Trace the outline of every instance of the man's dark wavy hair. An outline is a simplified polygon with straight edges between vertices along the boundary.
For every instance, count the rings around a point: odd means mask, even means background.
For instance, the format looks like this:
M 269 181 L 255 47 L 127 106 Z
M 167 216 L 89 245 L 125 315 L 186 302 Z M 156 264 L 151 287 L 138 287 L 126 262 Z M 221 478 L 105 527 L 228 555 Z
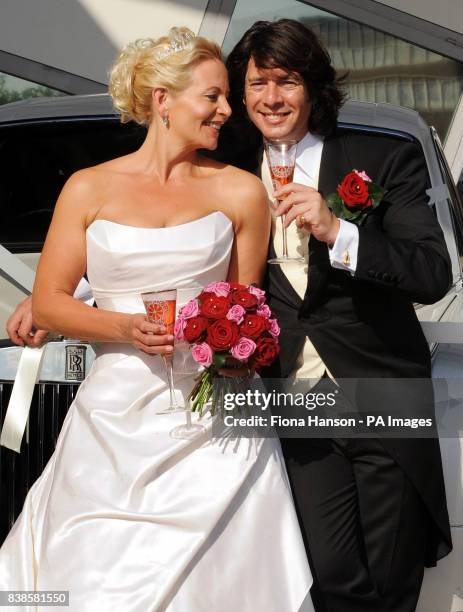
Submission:
M 248 63 L 252 57 L 258 68 L 271 68 L 276 67 L 297 73 L 301 76 L 307 88 L 312 104 L 312 109 L 308 129 L 315 134 L 326 136 L 333 132 L 336 127 L 338 114 L 345 97 L 340 87 L 344 78 L 337 78 L 335 70 L 332 65 L 330 56 L 314 32 L 300 22 L 289 19 L 282 19 L 274 22 L 266 21 L 258 21 L 247 31 L 228 56 L 226 64 L 228 70 L 231 90 L 230 103 L 234 114 L 233 119 L 238 120 L 246 116 L 246 111 L 243 103 L 245 80 Z

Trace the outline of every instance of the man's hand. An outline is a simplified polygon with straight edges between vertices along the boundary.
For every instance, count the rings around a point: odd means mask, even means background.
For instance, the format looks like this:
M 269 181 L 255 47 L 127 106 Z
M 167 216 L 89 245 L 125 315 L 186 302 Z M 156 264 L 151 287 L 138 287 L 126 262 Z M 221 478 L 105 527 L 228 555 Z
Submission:
M 304 227 L 320 241 L 330 245 L 334 244 L 340 228 L 340 222 L 338 218 L 334 216 L 319 192 L 310 187 L 295 183 L 291 183 L 282 187 L 275 191 L 274 196 L 279 201 L 276 210 L 276 216 L 286 215 L 285 220 L 285 228 L 295 220 L 299 227 Z
M 41 346 L 45 341 L 49 333 L 44 330 L 35 330 L 32 318 L 32 301 L 30 296 L 19 303 L 13 313 L 9 318 L 6 325 L 6 330 L 11 341 L 20 346 L 28 346 L 36 348 Z

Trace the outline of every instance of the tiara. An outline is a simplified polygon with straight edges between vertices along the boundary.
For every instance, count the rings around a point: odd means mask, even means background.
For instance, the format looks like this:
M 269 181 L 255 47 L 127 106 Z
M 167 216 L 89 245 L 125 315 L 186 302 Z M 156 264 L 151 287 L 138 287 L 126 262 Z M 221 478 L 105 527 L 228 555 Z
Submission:
M 176 53 L 180 52 L 184 50 L 189 46 L 192 39 L 195 38 L 194 34 L 188 34 L 184 33 L 180 39 L 174 40 L 162 49 L 156 54 L 157 59 L 161 60 L 166 58 Z

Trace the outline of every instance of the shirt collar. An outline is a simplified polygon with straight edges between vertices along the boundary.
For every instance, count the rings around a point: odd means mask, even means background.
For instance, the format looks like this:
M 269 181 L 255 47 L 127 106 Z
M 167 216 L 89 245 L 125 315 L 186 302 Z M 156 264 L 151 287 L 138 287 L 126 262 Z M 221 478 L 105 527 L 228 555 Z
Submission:
M 314 179 L 318 176 L 322 149 L 323 145 L 323 137 L 307 132 L 305 136 L 297 143 L 296 164 L 301 171 L 312 179 Z

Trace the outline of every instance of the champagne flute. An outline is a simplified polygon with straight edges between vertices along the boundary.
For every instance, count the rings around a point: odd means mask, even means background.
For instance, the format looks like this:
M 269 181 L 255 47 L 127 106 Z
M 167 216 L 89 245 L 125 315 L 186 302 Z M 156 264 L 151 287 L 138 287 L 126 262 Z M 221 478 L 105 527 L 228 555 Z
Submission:
M 185 424 L 174 427 L 170 432 L 170 437 L 177 439 L 191 439 L 197 436 L 206 431 L 205 427 L 198 423 L 193 424 L 191 419 L 192 415 L 191 406 L 191 401 L 190 399 L 188 405 L 185 409 L 186 420 Z
M 141 295 L 145 308 L 148 319 L 151 323 L 165 326 L 168 334 L 173 334 L 176 314 L 176 302 L 177 292 L 174 288 L 173 290 L 158 291 L 142 293 Z M 184 410 L 184 408 L 179 406 L 176 399 L 174 387 L 173 372 L 173 354 L 168 355 L 163 355 L 163 358 L 166 371 L 169 388 L 170 400 L 170 404 L 168 408 L 157 412 L 160 414 L 170 413 Z
M 264 139 L 264 145 L 269 169 L 271 176 L 274 189 L 276 189 L 292 182 L 294 173 L 297 145 L 297 141 L 292 139 L 280 139 L 270 140 Z M 285 219 L 285 215 L 281 215 L 283 246 L 283 252 L 281 256 L 269 259 L 268 263 L 272 264 L 291 263 L 305 263 L 305 258 L 298 256 L 289 256 L 288 252 L 287 235 L 287 231 L 284 225 Z

